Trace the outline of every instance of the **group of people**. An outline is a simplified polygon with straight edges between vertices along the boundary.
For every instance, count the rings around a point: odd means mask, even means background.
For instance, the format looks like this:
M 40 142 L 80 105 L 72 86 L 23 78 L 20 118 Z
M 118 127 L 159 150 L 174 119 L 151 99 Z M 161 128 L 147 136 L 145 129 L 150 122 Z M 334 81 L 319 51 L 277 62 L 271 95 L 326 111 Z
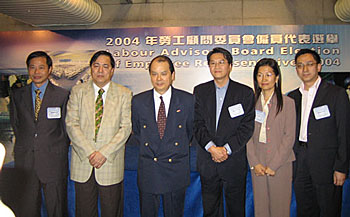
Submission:
M 75 184 L 75 217 L 98 217 L 98 200 L 102 217 L 123 217 L 124 166 L 125 143 L 131 135 L 139 147 L 137 179 L 140 199 L 140 212 L 142 217 L 157 217 L 161 200 L 165 217 L 183 217 L 186 188 L 190 185 L 189 143 L 197 143 L 197 169 L 200 175 L 203 209 L 203 217 L 245 217 L 246 177 L 248 170 L 252 171 L 255 217 L 289 217 L 293 181 L 296 196 L 298 217 L 340 217 L 343 185 L 349 170 L 350 140 L 349 128 L 350 118 L 350 103 L 344 89 L 330 84 L 320 78 L 321 62 L 319 55 L 314 50 L 302 49 L 295 56 L 296 71 L 302 82 L 299 88 L 291 92 L 288 97 L 281 92 L 282 74 L 276 61 L 269 58 L 259 59 L 254 70 L 254 89 L 229 79 L 232 68 L 232 54 L 224 48 L 215 48 L 207 54 L 208 67 L 214 80 L 195 86 L 193 94 L 175 88 L 171 85 L 175 79 L 175 68 L 170 58 L 164 55 L 156 56 L 149 64 L 149 74 L 153 88 L 134 96 L 129 89 L 112 81 L 115 65 L 114 57 L 107 51 L 97 51 L 90 60 L 91 80 L 73 87 L 70 92 L 54 85 L 48 79 L 53 68 L 51 58 L 43 51 L 32 52 L 27 58 L 27 69 L 33 84 L 15 90 L 11 93 L 10 116 L 16 139 L 14 149 L 15 167 L 25 173 L 24 190 L 19 196 L 15 216 L 40 216 L 41 190 L 44 194 L 48 217 L 67 216 L 67 197 L 68 147 L 72 145 L 70 175 Z

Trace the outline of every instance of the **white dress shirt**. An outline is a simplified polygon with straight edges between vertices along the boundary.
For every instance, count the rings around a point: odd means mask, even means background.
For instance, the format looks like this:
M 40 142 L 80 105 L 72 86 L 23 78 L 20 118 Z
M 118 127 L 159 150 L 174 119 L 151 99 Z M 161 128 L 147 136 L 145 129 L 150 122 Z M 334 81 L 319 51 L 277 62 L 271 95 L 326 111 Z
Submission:
M 109 88 L 110 84 L 110 82 L 108 82 L 105 86 L 101 88 L 99 87 L 94 83 L 93 84 L 95 96 L 95 102 L 99 94 L 98 93 L 100 89 L 103 89 L 104 91 L 103 95 L 102 93 L 103 104 L 105 104 L 106 96 L 107 96 L 107 92 Z
M 303 82 L 301 85 L 299 89 L 302 95 L 301 117 L 301 123 L 300 128 L 299 141 L 306 142 L 307 142 L 307 129 L 309 117 L 313 103 L 315 97 L 318 89 L 321 82 L 321 78 L 319 76 L 318 78 L 314 84 L 310 87 L 308 91 L 303 88 L 305 88 Z
M 166 117 L 168 117 L 168 112 L 170 104 L 171 97 L 172 91 L 172 87 L 170 86 L 168 90 L 162 95 L 157 92 L 157 91 L 153 89 L 154 102 L 155 108 L 155 112 L 156 122 L 158 117 L 158 112 L 161 101 L 160 98 L 161 95 L 163 98 L 163 100 L 165 105 L 165 109 Z

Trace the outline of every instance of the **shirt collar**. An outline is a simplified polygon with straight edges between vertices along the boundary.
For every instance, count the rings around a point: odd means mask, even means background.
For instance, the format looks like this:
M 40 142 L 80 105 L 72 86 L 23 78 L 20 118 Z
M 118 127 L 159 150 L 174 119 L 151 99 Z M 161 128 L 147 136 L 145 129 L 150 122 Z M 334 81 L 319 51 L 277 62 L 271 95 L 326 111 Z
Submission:
M 99 87 L 93 82 L 93 84 L 95 95 L 98 95 L 98 91 L 101 89 L 105 90 L 104 91 L 105 94 L 108 90 L 110 85 L 110 82 L 108 82 L 105 86 L 101 88 Z
M 309 89 L 310 92 L 310 90 L 314 91 L 312 90 L 317 90 L 321 82 L 321 78 L 319 75 L 316 81 Z M 302 82 L 299 88 L 299 90 L 302 94 L 305 92 L 305 88 L 304 90 L 305 86 L 303 82 Z
M 36 87 L 34 83 L 32 81 L 32 91 L 35 92 L 35 90 L 39 89 L 41 92 L 41 93 L 45 93 L 43 92 L 45 91 L 48 84 L 48 80 L 40 87 Z
M 172 90 L 172 86 L 170 86 L 168 90 L 163 94 L 162 95 L 158 93 L 155 89 L 153 89 L 154 95 L 154 97 L 159 99 L 160 96 L 164 97 L 163 98 L 164 101 L 164 98 L 170 98 L 171 96 Z
M 217 91 L 218 90 L 222 90 L 226 91 L 228 89 L 229 81 L 229 79 L 226 84 L 222 87 L 218 87 L 214 81 L 214 83 Z

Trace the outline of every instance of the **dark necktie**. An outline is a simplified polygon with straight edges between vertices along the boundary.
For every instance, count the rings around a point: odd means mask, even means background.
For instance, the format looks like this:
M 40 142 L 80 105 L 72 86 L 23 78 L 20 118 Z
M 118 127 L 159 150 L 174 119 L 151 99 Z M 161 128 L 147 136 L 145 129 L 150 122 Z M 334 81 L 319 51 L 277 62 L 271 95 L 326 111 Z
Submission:
M 35 121 L 37 121 L 41 105 L 42 101 L 40 97 L 40 95 L 41 91 L 38 89 L 35 90 L 36 95 L 35 100 Z
M 103 112 L 103 100 L 102 96 L 104 92 L 103 88 L 98 91 L 98 96 L 96 100 L 95 107 L 95 141 L 97 137 L 97 136 L 101 123 Z
M 163 138 L 166 125 L 166 120 L 165 105 L 163 99 L 163 98 L 164 97 L 160 96 L 161 103 L 160 104 L 158 112 L 157 121 L 158 129 L 160 137 L 161 140 Z

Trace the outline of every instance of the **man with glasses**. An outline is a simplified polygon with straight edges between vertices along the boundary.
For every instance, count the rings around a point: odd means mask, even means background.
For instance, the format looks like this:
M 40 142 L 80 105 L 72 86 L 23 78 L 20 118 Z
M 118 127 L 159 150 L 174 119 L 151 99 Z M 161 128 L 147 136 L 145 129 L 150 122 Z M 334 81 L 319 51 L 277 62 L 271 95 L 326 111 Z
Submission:
M 203 206 L 204 212 L 203 216 L 208 217 L 223 217 L 224 213 L 223 196 L 225 196 L 226 206 L 226 217 L 245 217 L 245 204 L 247 165 L 246 150 L 246 145 L 253 133 L 254 127 L 255 111 L 254 106 L 254 94 L 251 88 L 231 80 L 229 76 L 232 69 L 232 56 L 230 52 L 222 48 L 214 48 L 207 56 L 208 63 L 210 72 L 213 76 L 213 80 L 199 85 L 194 88 L 195 102 L 194 135 L 199 145 L 197 149 L 197 167 L 200 174 L 202 189 Z
M 342 187 L 345 181 L 349 166 L 349 135 L 349 115 L 350 107 L 348 98 L 344 89 L 330 84 L 320 78 L 319 73 L 322 67 L 320 57 L 315 51 L 307 49 L 302 49 L 295 55 L 296 70 L 298 75 L 302 82 L 299 88 L 293 91 L 288 95 L 295 100 L 297 118 L 296 141 L 294 147 L 296 158 L 294 165 L 294 187 L 297 205 L 297 213 L 298 217 L 317 217 L 321 216 L 328 217 L 341 217 L 342 193 Z

